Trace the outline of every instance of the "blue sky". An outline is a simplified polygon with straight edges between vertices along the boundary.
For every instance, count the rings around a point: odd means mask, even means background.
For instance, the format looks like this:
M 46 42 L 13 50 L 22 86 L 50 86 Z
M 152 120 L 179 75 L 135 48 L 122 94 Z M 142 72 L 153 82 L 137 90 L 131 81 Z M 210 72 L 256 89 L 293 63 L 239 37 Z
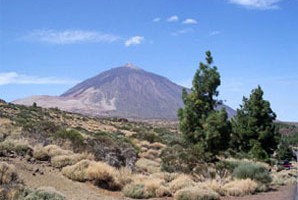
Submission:
M 226 100 L 226 104 L 234 108 L 238 108 L 243 96 L 249 96 L 251 90 L 261 85 L 265 93 L 265 99 L 269 100 L 273 109 L 277 114 L 279 120 L 298 121 L 297 107 L 298 95 L 298 0 L 138 0 L 28 0 L 24 1 L 14 0 L 0 0 L 0 98 L 10 101 L 32 95 L 59 95 L 77 83 L 110 68 L 132 63 L 148 71 L 160 74 L 181 85 L 190 86 L 194 74 L 200 61 L 204 61 L 204 54 L 205 50 L 211 50 L 217 67 L 221 75 L 220 99 Z

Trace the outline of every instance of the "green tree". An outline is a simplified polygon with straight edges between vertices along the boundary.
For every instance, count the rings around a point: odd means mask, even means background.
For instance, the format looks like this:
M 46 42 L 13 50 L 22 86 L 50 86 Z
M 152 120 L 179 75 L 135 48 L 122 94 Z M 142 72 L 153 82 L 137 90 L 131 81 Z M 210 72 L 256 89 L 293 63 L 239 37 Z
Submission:
M 249 98 L 243 97 L 243 103 L 237 111 L 237 113 L 232 122 L 233 133 L 231 142 L 234 148 L 251 156 L 258 159 L 267 159 L 270 154 L 272 154 L 277 147 L 279 138 L 279 134 L 277 132 L 275 128 L 274 120 L 276 119 L 276 115 L 271 109 L 269 101 L 264 100 L 263 97 L 264 92 L 259 85 L 257 88 L 253 90 Z
M 230 129 L 230 125 L 227 114 L 225 109 L 218 111 L 214 108 L 220 103 L 215 98 L 220 93 L 216 90 L 220 84 L 220 75 L 217 70 L 217 66 L 212 66 L 213 60 L 210 51 L 206 51 L 206 63 L 200 63 L 199 68 L 196 72 L 192 83 L 192 87 L 189 94 L 185 88 L 182 93 L 182 97 L 184 104 L 184 108 L 180 108 L 178 112 L 179 122 L 179 127 L 182 134 L 188 143 L 200 148 L 201 151 L 215 155 L 218 151 L 225 150 L 229 141 Z

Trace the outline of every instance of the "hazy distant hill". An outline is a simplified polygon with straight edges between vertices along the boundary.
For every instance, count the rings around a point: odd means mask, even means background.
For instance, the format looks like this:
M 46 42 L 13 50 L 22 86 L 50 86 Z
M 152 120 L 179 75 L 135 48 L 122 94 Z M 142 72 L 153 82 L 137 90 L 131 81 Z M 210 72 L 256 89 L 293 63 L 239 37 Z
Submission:
M 143 118 L 160 118 L 175 119 L 177 116 L 177 112 L 178 108 L 183 106 L 181 95 L 182 87 L 172 82 L 166 78 L 143 70 L 130 64 L 109 70 L 99 74 L 78 84 L 64 93 L 60 97 L 46 96 L 34 96 L 14 101 L 14 103 L 30 105 L 35 101 L 39 106 L 48 107 L 58 107 L 63 110 L 93 115 L 127 117 Z M 235 111 L 227 106 L 228 115 L 233 115 Z

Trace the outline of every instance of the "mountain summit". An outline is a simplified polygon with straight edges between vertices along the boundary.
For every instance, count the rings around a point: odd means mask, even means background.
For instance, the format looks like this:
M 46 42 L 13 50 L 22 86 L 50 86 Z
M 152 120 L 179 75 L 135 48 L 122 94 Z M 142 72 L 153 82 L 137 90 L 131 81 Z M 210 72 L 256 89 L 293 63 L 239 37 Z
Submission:
M 183 104 L 181 99 L 182 87 L 172 82 L 166 78 L 156 74 L 148 72 L 130 63 L 126 64 L 126 65 L 108 70 L 84 81 L 76 85 L 58 97 L 46 96 L 35 96 L 15 101 L 14 103 L 30 105 L 34 102 L 43 107 L 57 107 L 64 110 L 97 116 L 112 116 L 138 118 L 158 118 L 173 119 L 177 118 L 177 109 L 183 106 Z

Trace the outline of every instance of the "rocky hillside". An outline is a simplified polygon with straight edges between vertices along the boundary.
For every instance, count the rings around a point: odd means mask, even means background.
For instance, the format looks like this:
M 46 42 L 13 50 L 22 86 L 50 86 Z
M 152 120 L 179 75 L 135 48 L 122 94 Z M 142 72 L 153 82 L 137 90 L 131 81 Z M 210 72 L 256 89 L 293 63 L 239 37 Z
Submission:
M 161 119 L 176 119 L 178 107 L 179 108 L 183 106 L 181 98 L 182 87 L 172 82 L 166 78 L 143 70 L 131 64 L 128 64 L 124 66 L 111 69 L 78 84 L 58 97 L 48 96 L 34 96 L 14 101 L 14 103 L 28 105 L 32 105 L 35 101 L 39 106 L 46 107 L 57 107 L 63 110 L 97 116 L 113 116 L 133 118 L 139 118 L 146 119 L 150 118 Z M 226 107 L 230 116 L 234 115 L 234 110 L 228 107 Z

